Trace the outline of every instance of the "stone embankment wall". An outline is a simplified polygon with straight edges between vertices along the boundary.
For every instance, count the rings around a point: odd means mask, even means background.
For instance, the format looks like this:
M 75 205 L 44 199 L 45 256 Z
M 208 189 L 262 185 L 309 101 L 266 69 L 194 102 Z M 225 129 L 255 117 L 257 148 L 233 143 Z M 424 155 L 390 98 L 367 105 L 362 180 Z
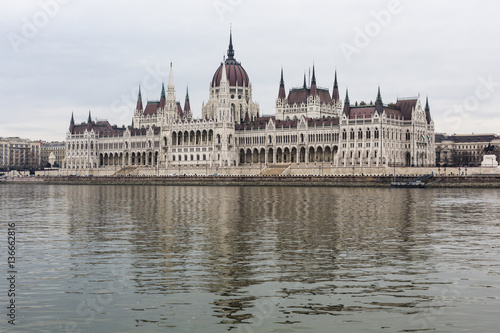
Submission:
M 410 181 L 416 176 L 359 176 L 345 175 L 343 176 L 126 176 L 122 177 L 110 176 L 49 176 L 30 178 L 19 178 L 11 183 L 54 184 L 106 185 L 156 185 L 179 186 L 321 186 L 344 187 L 389 187 L 392 181 Z M 471 176 L 435 176 L 426 182 L 440 181 L 432 184 L 427 188 L 500 188 L 500 175 L 475 175 Z
M 452 176 L 461 175 L 465 176 L 482 175 L 500 175 L 500 168 L 477 167 L 463 168 L 412 167 L 380 167 L 376 168 L 360 167 L 350 167 L 336 168 L 327 163 L 311 163 L 302 165 L 293 165 L 282 164 L 284 171 L 282 175 L 299 176 L 386 176 L 399 175 L 417 176 L 431 174 L 443 176 Z M 209 176 L 213 175 L 224 176 L 255 176 L 259 175 L 266 170 L 265 165 L 257 164 L 256 165 L 235 167 L 211 167 L 203 165 L 189 167 L 174 167 L 158 169 L 154 168 L 137 168 L 129 175 L 134 176 L 167 176 L 174 175 L 179 176 L 183 175 L 190 176 Z M 55 170 L 37 171 L 36 176 L 66 176 L 73 175 L 86 176 L 90 175 L 95 176 L 111 176 L 120 174 L 120 168 L 101 168 L 89 170 L 64 170 L 66 169 Z

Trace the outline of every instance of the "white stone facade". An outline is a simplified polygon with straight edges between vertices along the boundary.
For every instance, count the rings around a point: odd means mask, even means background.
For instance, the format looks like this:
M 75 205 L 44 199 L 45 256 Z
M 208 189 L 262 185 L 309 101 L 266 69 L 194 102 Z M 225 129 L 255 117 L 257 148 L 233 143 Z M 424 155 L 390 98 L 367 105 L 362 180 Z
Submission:
M 332 95 L 325 89 L 316 87 L 314 68 L 312 84 L 289 92 L 288 98 L 284 91 L 283 76 L 276 105 L 276 116 L 260 117 L 258 103 L 252 101 L 252 88 L 245 70 L 234 60 L 231 41 L 227 59 L 221 65 L 215 74 L 209 90 L 209 99 L 202 109 L 202 119 L 193 119 L 187 96 L 184 111 L 176 100 L 171 66 L 167 95 L 163 87 L 159 102 L 150 102 L 143 108 L 140 91 L 132 125 L 127 128 L 110 126 L 108 122 L 93 122 L 90 116 L 86 123 L 75 125 L 72 118 L 66 141 L 66 156 L 63 167 L 67 169 L 113 169 L 118 170 L 129 167 L 153 168 L 157 170 L 170 170 L 183 167 L 215 166 L 236 167 L 258 165 L 265 167 L 274 164 L 300 164 L 307 165 L 320 163 L 338 167 L 417 166 L 432 166 L 435 162 L 434 124 L 431 118 L 428 104 L 423 109 L 419 98 L 397 100 L 395 104 L 383 105 L 379 91 L 375 105 L 351 106 L 347 94 L 344 103 L 339 99 L 336 75 Z

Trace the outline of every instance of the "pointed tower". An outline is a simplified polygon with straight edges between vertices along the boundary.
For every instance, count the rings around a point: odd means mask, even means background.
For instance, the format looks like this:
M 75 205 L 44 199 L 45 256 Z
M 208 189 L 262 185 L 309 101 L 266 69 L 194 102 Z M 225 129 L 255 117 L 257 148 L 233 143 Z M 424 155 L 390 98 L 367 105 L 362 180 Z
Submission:
M 184 108 L 184 116 L 189 119 L 192 118 L 190 106 L 189 95 L 188 91 L 188 87 L 186 87 L 186 92 Z
M 167 106 L 169 110 L 175 110 L 176 106 L 175 88 L 174 84 L 172 63 L 170 63 L 169 81 L 168 83 L 166 100 Z
M 92 129 L 92 122 L 91 113 L 89 109 L 89 114 L 87 122 L 87 130 L 90 132 Z
M 344 103 L 344 107 L 343 112 L 347 117 L 348 119 L 350 116 L 350 103 L 348 94 L 348 90 L 346 87 L 346 95 Z
M 162 81 L 162 86 L 160 102 L 160 109 L 164 109 L 166 104 L 166 100 L 164 84 Z
M 379 85 L 378 90 L 377 97 L 375 103 L 375 110 L 381 115 L 383 112 L 383 104 L 380 91 L 380 87 Z
M 139 85 L 138 99 L 137 97 L 136 111 L 142 113 L 143 109 L 142 99 L 141 92 L 141 88 Z
M 283 69 L 282 67 L 281 72 L 280 86 L 279 90 L 278 99 L 284 100 L 286 99 L 286 95 L 284 82 L 283 75 Z
M 306 78 L 306 74 L 304 71 L 304 78 L 303 85 L 303 89 L 307 89 Z
M 243 122 L 244 114 L 248 110 L 251 120 L 259 115 L 259 107 L 258 103 L 254 102 L 252 98 L 252 86 L 249 80 L 249 76 L 241 64 L 235 58 L 235 50 L 233 45 L 232 30 L 230 30 L 229 43 L 226 56 L 220 64 L 215 72 L 210 85 L 209 101 L 202 106 L 202 118 L 217 119 L 221 116 L 220 102 L 226 102 L 230 112 L 229 116 L 237 123 Z M 228 93 L 227 97 L 222 98 L 221 93 Z M 226 80 L 227 86 L 224 92 L 223 84 Z
M 333 87 L 332 95 L 332 99 L 335 103 L 339 101 L 340 99 L 338 87 L 337 78 L 337 71 L 335 70 L 334 84 Z
M 313 63 L 313 69 L 311 83 L 310 91 L 310 95 L 314 97 L 314 96 L 318 95 L 317 90 L 316 84 L 315 71 L 315 67 Z
M 229 45 L 227 53 L 228 60 L 234 60 L 234 50 L 232 42 L 232 30 L 230 30 L 230 38 Z
M 75 126 L 73 112 L 72 113 L 70 123 L 70 125 L 69 130 L 71 134 L 73 134 Z
M 430 109 L 428 101 L 428 97 L 427 95 L 426 100 L 425 111 L 427 123 L 430 124 L 432 120 L 430 112 Z
M 229 115 L 229 101 L 230 97 L 229 90 L 229 81 L 227 77 L 226 64 L 225 66 L 223 61 L 220 85 L 218 101 L 218 108 L 219 110 L 218 115 L 219 121 L 224 121 Z

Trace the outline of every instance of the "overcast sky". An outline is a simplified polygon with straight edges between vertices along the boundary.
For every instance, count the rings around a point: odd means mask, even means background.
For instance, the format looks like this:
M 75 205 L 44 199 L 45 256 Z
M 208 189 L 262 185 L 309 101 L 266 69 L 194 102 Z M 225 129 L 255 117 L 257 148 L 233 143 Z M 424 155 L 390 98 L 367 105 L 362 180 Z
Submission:
M 17 136 L 38 140 L 64 140 L 72 112 L 77 123 L 86 121 L 90 109 L 93 118 L 108 119 L 111 124 L 130 125 L 139 84 L 145 99 L 159 99 L 162 80 L 168 82 L 168 63 L 173 62 L 176 97 L 183 105 L 187 85 L 194 117 L 201 117 L 201 104 L 208 100 L 209 84 L 227 49 L 231 24 L 236 59 L 241 62 L 248 74 L 253 87 L 253 99 L 260 104 L 261 114 L 274 114 L 274 105 L 278 92 L 281 66 L 283 70 L 286 89 L 302 84 L 304 72 L 308 73 L 314 62 L 318 85 L 332 89 L 335 68 L 343 100 L 347 86 L 351 102 L 375 100 L 379 84 L 384 104 L 395 102 L 397 98 L 420 96 L 422 103 L 428 95 L 436 132 L 459 133 L 500 133 L 500 39 L 500 2 L 491 0 L 467 1 L 352 0 L 340 1 L 189 0 L 179 1 L 144 0 L 140 1 L 98 0 L 2 0 L 0 4 L 0 137 Z

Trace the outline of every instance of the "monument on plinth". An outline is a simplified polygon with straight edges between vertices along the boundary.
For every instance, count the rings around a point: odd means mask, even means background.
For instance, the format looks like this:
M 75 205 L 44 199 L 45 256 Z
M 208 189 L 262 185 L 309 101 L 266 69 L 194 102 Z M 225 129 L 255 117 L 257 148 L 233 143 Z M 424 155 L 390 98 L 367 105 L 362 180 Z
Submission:
M 488 145 L 485 149 L 484 148 L 485 154 L 483 157 L 483 160 L 481 164 L 481 167 L 498 167 L 498 164 L 496 155 L 492 154 L 491 154 L 494 150 L 495 147 L 493 145 L 489 144 Z

